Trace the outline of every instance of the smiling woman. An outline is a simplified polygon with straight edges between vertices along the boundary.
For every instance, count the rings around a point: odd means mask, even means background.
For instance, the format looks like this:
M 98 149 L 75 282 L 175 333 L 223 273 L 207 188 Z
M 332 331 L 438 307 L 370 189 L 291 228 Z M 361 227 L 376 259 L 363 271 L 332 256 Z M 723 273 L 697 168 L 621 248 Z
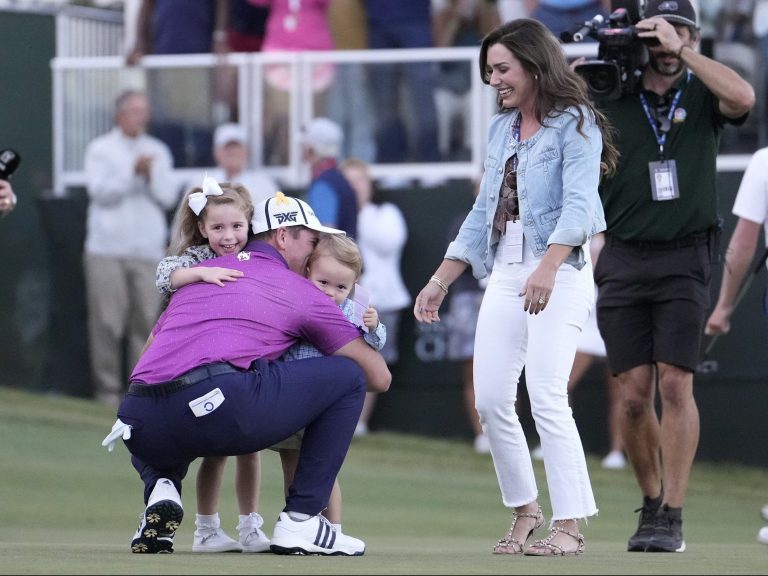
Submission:
M 585 540 L 579 532 L 579 520 L 597 513 L 581 441 L 567 399 L 567 384 L 580 333 L 595 302 L 589 248 L 590 238 L 606 228 L 597 186 L 602 172 L 614 168 L 617 155 L 603 117 L 590 103 L 583 80 L 570 68 L 557 39 L 542 23 L 531 19 L 518 19 L 493 29 L 483 40 L 479 60 L 481 79 L 497 91 L 498 113 L 491 119 L 485 171 L 476 201 L 440 265 L 415 300 L 414 315 L 419 322 L 439 322 L 438 311 L 452 283 L 469 266 L 478 279 L 490 275 L 477 323 L 474 357 L 476 409 L 489 440 L 504 505 L 514 510 L 511 528 L 495 545 L 493 553 L 541 556 L 582 554 Z M 537 500 L 538 491 L 525 435 L 515 411 L 517 385 L 524 366 L 528 391 L 543 449 L 552 504 L 552 529 L 546 538 L 533 542 L 534 532 L 544 525 L 544 516 Z

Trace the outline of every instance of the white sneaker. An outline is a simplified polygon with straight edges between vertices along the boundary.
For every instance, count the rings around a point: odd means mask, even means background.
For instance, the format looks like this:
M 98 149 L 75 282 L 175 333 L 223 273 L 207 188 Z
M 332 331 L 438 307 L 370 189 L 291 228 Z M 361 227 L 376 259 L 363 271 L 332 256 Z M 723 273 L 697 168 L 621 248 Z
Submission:
M 537 445 L 531 452 L 531 456 L 533 460 L 542 461 L 544 460 L 543 451 L 541 445 Z
M 607 469 L 611 469 L 615 470 L 627 468 L 627 462 L 623 452 L 616 450 L 608 453 L 605 458 L 601 462 L 602 468 Z
M 334 529 L 325 517 L 318 515 L 303 521 L 293 521 L 286 512 L 281 512 L 274 529 L 270 549 L 276 554 L 291 554 L 304 555 L 308 554 L 358 556 L 363 555 L 365 550 L 365 542 L 346 535 Z
M 762 544 L 768 545 L 768 526 L 763 526 L 759 531 L 757 537 L 757 541 Z
M 241 520 L 238 524 L 237 528 L 240 535 L 240 543 L 243 552 L 254 553 L 268 552 L 270 549 L 270 540 L 261 528 L 264 522 L 262 517 L 257 513 L 251 513 L 249 516 Z
M 761 510 L 761 515 L 764 520 L 767 521 L 768 521 L 768 504 L 764 505 Z
M 192 552 L 197 553 L 213 553 L 236 552 L 242 552 L 243 548 L 241 544 L 229 536 L 219 527 L 209 527 L 203 526 L 197 528 L 194 533 L 194 538 L 192 548 Z
M 149 498 L 147 507 L 141 517 L 140 522 L 131 542 L 131 548 L 133 553 L 172 553 L 174 536 L 183 518 L 183 509 L 179 493 L 169 479 L 161 478 L 157 482 Z
M 354 437 L 359 437 L 366 436 L 369 432 L 368 426 L 363 422 L 358 422 L 355 429 L 354 433 Z
M 474 442 L 474 451 L 479 454 L 489 454 L 491 450 L 490 449 L 490 443 L 488 437 L 484 434 L 480 434 L 475 437 Z

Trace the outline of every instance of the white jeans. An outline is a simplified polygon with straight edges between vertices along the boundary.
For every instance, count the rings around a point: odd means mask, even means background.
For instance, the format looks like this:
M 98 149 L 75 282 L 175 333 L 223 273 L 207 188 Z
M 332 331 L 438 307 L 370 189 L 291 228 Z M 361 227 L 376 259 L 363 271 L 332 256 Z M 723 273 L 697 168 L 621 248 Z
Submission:
M 594 304 L 594 288 L 591 261 L 580 270 L 564 263 L 557 272 L 554 288 L 546 308 L 536 316 L 523 310 L 524 298 L 519 295 L 528 277 L 540 261 L 525 245 L 523 263 L 504 264 L 500 245 L 479 314 L 475 344 L 474 378 L 477 410 L 488 438 L 504 505 L 508 507 L 518 507 L 532 502 L 539 497 L 528 445 L 515 408 L 519 378 L 524 367 L 532 414 L 541 443 L 552 510 L 552 521 L 593 516 L 597 511 L 580 438 L 568 400 L 567 385 L 581 331 Z

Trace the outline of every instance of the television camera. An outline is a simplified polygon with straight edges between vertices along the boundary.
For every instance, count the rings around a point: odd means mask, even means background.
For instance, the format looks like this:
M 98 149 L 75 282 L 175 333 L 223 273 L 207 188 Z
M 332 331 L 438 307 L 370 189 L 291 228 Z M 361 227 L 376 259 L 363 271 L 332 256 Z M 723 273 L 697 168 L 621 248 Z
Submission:
M 597 15 L 573 32 L 563 32 L 560 39 L 566 42 L 579 42 L 589 36 L 599 42 L 597 59 L 587 61 L 576 66 L 575 71 L 583 77 L 586 82 L 590 96 L 593 100 L 614 100 L 624 94 L 634 92 L 642 72 L 642 68 L 647 61 L 647 52 L 646 47 L 658 43 L 656 39 L 639 39 L 635 24 L 643 19 L 640 0 L 626 1 L 614 0 L 611 4 L 612 11 L 607 20 L 601 15 Z

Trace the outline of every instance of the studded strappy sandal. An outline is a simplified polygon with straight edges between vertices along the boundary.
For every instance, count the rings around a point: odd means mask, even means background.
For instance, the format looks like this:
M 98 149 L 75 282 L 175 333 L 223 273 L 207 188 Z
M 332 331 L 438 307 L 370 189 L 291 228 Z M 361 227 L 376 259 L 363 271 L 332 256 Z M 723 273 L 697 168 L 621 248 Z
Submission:
M 584 538 L 581 533 L 574 533 L 555 525 L 551 529 L 549 534 L 546 538 L 535 541 L 532 545 L 525 549 L 524 554 L 531 556 L 555 556 L 578 555 L 583 553 L 585 548 Z M 553 542 L 553 539 L 560 533 L 566 534 L 575 540 L 577 544 L 576 549 L 566 549 L 559 545 Z
M 534 532 L 543 526 L 545 519 L 541 507 L 538 507 L 537 513 L 521 513 L 513 512 L 513 517 L 511 527 L 503 538 L 498 541 L 493 550 L 493 554 L 522 554 L 531 540 L 533 539 Z M 519 518 L 531 518 L 535 519 L 535 523 L 533 527 L 526 536 L 523 542 L 521 542 L 513 536 L 514 529 Z

